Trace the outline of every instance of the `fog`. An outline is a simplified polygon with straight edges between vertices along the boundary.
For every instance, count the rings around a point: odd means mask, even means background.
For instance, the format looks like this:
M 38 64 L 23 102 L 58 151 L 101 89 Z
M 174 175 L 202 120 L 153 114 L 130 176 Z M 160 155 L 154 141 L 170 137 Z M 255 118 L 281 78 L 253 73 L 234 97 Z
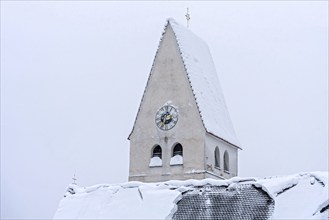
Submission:
M 128 181 L 129 151 L 129 142 L 127 138 L 132 128 L 139 105 L 166 20 L 171 17 L 186 25 L 185 14 L 188 6 L 191 18 L 189 28 L 208 43 L 216 68 L 234 127 L 243 149 L 239 154 L 239 176 L 265 176 L 290 174 L 299 172 L 328 170 L 328 1 L 277 1 L 187 2 L 73 1 L 35 1 L 31 2 L 1 1 L 1 218 L 38 218 L 47 219 L 52 218 L 71 178 L 76 174 L 78 185 L 85 186 L 102 183 L 115 183 Z

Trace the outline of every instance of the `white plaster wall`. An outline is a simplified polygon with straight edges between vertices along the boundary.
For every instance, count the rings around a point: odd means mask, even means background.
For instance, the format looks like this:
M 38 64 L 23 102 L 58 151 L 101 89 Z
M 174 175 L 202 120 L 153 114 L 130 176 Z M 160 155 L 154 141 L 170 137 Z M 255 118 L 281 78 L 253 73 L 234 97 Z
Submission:
M 135 180 L 148 182 L 169 180 L 170 179 L 185 179 L 192 178 L 201 179 L 205 177 L 204 173 L 194 173 L 190 171 L 200 170 L 204 170 L 204 160 L 205 132 L 185 70 L 180 54 L 175 37 L 170 25 L 168 25 L 162 40 L 152 68 L 151 73 L 135 124 L 133 131 L 130 137 L 130 151 L 129 180 Z M 158 128 L 155 123 L 155 115 L 158 109 L 168 101 L 171 101 L 171 104 L 177 108 L 179 112 L 179 116 L 178 121 L 175 127 L 168 131 L 163 131 Z M 172 148 L 175 143 L 180 143 L 183 147 L 183 151 L 184 165 L 169 166 Z M 162 149 L 162 157 L 163 163 L 162 167 L 149 167 L 149 164 L 152 152 L 152 148 L 155 144 L 159 144 Z
M 238 148 L 212 135 L 208 134 L 206 136 L 205 145 L 206 143 L 205 152 L 206 159 L 205 161 L 206 165 L 205 166 L 209 172 L 213 173 L 218 176 L 227 179 L 238 175 Z M 215 150 L 216 146 L 218 146 L 220 154 L 220 167 L 219 169 L 215 167 Z M 227 151 L 229 155 L 229 172 L 225 172 L 224 169 L 224 152 Z

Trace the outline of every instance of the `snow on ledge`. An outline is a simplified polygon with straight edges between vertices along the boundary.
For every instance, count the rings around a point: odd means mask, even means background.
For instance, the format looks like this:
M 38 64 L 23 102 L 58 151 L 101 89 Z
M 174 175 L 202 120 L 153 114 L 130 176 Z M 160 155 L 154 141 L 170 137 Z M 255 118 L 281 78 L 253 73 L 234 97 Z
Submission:
M 180 155 L 176 155 L 173 157 L 171 157 L 170 164 L 171 165 L 182 165 L 183 163 L 183 157 Z
M 161 167 L 162 165 L 162 159 L 159 157 L 152 157 L 149 164 L 150 167 Z

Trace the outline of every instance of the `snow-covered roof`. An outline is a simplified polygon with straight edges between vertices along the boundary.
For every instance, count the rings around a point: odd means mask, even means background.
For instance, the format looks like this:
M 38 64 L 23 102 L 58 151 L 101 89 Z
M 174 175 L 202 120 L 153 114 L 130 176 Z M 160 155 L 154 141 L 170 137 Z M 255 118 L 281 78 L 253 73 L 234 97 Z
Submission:
M 82 187 L 71 184 L 60 203 L 53 219 L 163 219 L 167 218 L 180 219 L 185 216 L 185 219 L 211 219 L 223 217 L 233 219 L 328 219 L 329 215 L 328 192 L 328 172 L 310 172 L 286 176 L 261 178 L 242 178 L 236 177 L 226 180 L 216 180 L 212 179 L 179 181 L 173 180 L 165 182 L 153 183 L 130 182 L 119 184 L 102 184 L 89 187 Z
M 191 31 L 178 23 L 173 19 L 168 19 L 168 24 L 170 24 L 175 34 L 188 77 L 195 97 L 204 126 L 207 132 L 216 136 L 234 145 L 239 147 L 240 145 L 235 133 L 224 98 L 213 60 L 207 44 L 200 38 Z

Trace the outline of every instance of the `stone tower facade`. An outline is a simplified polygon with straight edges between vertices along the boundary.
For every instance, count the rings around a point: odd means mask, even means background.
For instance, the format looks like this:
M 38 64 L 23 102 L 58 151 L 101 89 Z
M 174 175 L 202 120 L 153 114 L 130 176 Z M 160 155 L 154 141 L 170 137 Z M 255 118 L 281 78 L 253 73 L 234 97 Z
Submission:
M 153 182 L 157 181 L 213 178 L 229 178 L 237 175 L 238 169 L 238 157 L 239 143 L 236 138 L 222 94 L 213 62 L 207 45 L 189 30 L 169 18 L 163 33 L 154 61 L 135 121 L 131 134 L 129 135 L 130 147 L 129 181 Z

